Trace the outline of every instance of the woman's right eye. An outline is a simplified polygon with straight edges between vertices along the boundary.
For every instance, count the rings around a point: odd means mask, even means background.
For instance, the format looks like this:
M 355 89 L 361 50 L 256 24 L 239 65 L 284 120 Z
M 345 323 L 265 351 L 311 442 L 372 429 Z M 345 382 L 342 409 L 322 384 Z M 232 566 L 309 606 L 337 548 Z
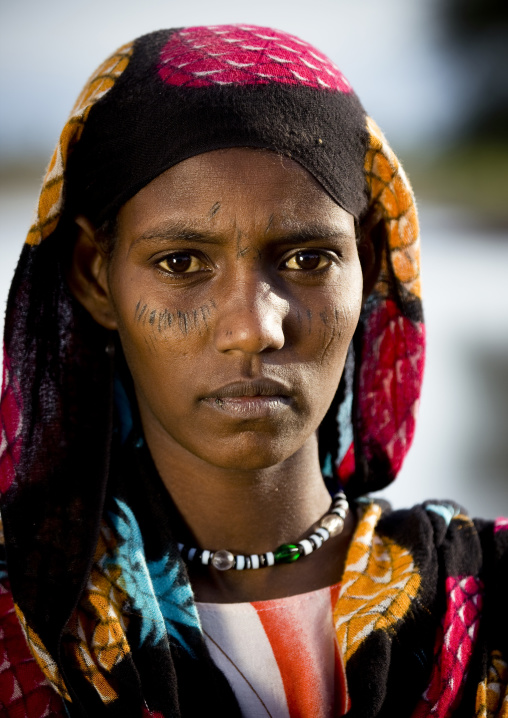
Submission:
M 205 264 L 200 258 L 189 252 L 179 251 L 167 255 L 156 264 L 164 271 L 173 274 L 188 274 L 200 271 L 207 267 Z

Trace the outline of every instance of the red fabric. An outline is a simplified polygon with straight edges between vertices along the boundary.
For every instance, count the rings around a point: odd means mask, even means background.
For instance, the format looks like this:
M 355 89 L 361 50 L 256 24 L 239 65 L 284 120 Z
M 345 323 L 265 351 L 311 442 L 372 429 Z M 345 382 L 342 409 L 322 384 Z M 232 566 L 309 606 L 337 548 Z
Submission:
M 462 689 L 466 679 L 477 637 L 483 600 L 483 586 L 481 581 L 471 576 L 465 577 L 450 577 L 446 579 L 447 607 L 442 628 L 438 633 L 435 645 L 435 662 L 429 686 L 411 718 L 425 718 L 431 715 L 435 718 L 449 718 L 460 704 Z
M 424 364 L 425 330 L 423 323 L 416 323 L 402 315 L 396 303 L 391 300 L 386 300 L 374 308 L 366 323 L 358 393 L 361 418 L 361 433 L 365 450 L 365 458 L 369 461 L 382 449 L 389 459 L 393 476 L 399 471 L 413 437 Z
M 12 374 L 9 359 L 4 350 L 3 367 L 3 388 L 0 405 L 1 428 L 0 449 L 0 494 L 5 492 L 13 482 L 15 474 L 14 468 L 19 461 L 21 449 L 22 407 L 20 390 L 17 380 Z
M 351 93 L 351 87 L 340 71 L 327 57 L 307 43 L 295 37 L 267 28 L 229 25 L 231 26 L 191 27 L 174 33 L 161 52 L 159 74 L 165 82 L 172 85 L 192 87 L 204 87 L 220 84 L 264 84 L 275 82 Z
M 0 583 L 0 715 L 6 718 L 63 718 L 67 715 L 64 709 L 62 700 L 50 685 L 35 660 L 27 645 L 19 622 L 16 615 L 12 598 L 8 585 Z

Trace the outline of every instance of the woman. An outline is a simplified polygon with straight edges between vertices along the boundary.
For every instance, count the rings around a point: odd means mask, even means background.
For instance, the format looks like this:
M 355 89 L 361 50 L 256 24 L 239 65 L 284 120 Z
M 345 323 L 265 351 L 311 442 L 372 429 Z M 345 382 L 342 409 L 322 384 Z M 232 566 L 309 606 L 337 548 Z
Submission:
M 226 716 L 392 716 L 505 715 L 507 709 L 506 618 L 501 602 L 506 583 L 507 523 L 473 522 L 454 505 L 432 503 L 399 513 L 363 495 L 393 481 L 411 441 L 423 367 L 424 336 L 420 298 L 417 218 L 411 188 L 393 153 L 337 68 L 315 48 L 288 34 L 251 26 L 216 26 L 156 32 L 124 46 L 97 70 L 82 93 L 63 132 L 43 184 L 36 221 L 30 231 L 11 290 L 5 329 L 2 455 L 3 516 L 9 577 L 2 580 L 3 652 L 0 692 L 6 715 L 137 716 L 198 716 L 212 708 Z

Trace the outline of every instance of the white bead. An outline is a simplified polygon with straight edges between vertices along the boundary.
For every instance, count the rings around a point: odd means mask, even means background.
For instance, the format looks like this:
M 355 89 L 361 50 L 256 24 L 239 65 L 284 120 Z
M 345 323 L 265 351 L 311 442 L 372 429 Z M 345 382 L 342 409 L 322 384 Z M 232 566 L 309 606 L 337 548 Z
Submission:
M 215 552 L 211 562 L 213 566 L 217 569 L 222 571 L 231 569 L 234 564 L 235 558 L 233 554 L 227 550 L 220 550 Z
M 333 536 L 338 535 L 342 531 L 344 524 L 343 519 L 339 516 L 335 514 L 329 513 L 322 518 L 320 522 L 321 526 L 325 529 L 329 531 L 330 535 Z
M 339 491 L 334 495 L 332 500 L 335 501 L 340 499 L 345 500 L 347 501 L 345 493 L 343 491 Z
M 241 555 L 237 555 L 236 558 L 236 567 L 235 565 L 236 570 L 243 570 L 245 567 L 245 556 Z
M 342 501 L 338 500 L 340 501 L 333 502 L 333 507 L 336 508 L 343 508 L 347 511 L 349 507 L 349 503 L 346 501 Z
M 301 540 L 298 545 L 303 549 L 304 555 L 308 555 L 313 552 L 314 549 L 311 543 L 306 539 Z
M 345 520 L 348 511 L 342 508 L 333 508 L 330 513 L 336 514 L 344 520 Z
M 258 569 L 259 567 L 259 557 L 257 554 L 253 554 L 251 555 L 250 556 L 251 564 L 251 568 L 254 569 Z
M 197 550 L 196 548 L 191 548 L 188 553 L 188 560 L 191 561 L 193 560 Z
M 265 554 L 266 560 L 266 565 L 269 566 L 273 566 L 274 564 L 274 556 L 273 552 L 268 552 Z
M 324 527 L 321 526 L 316 529 L 316 534 L 319 534 L 323 540 L 324 541 L 328 540 L 330 537 L 330 532 L 326 529 L 328 528 Z
M 210 558 L 210 551 L 205 549 L 202 554 L 201 559 L 202 564 L 204 565 L 208 565 Z
M 323 541 L 322 537 L 317 534 L 318 533 L 314 533 L 309 537 L 309 541 L 311 538 L 316 544 L 316 548 L 320 548 L 322 545 Z

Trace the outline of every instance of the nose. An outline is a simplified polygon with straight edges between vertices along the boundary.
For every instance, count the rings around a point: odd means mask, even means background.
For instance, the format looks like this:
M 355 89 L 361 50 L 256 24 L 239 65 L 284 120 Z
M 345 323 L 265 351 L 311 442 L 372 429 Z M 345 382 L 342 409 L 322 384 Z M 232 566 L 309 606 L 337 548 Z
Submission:
M 236 352 L 248 354 L 256 354 L 267 351 L 275 351 L 282 348 L 285 342 L 284 321 L 289 311 L 289 302 L 277 294 L 268 282 L 253 278 L 230 284 L 217 303 L 218 317 L 215 327 L 215 345 L 219 352 Z

